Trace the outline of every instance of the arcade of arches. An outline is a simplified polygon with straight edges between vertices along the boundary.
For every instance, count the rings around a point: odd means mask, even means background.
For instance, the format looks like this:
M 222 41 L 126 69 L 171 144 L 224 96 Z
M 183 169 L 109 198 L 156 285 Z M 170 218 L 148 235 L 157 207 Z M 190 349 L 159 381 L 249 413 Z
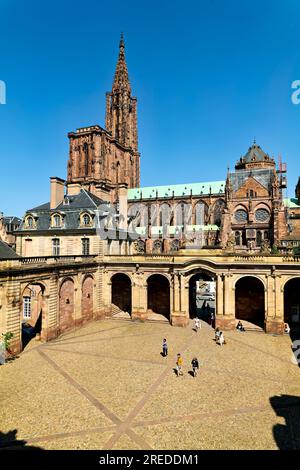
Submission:
M 149 260 L 140 256 L 137 263 L 134 256 L 125 264 L 120 261 L 103 266 L 91 261 L 85 271 L 80 265 L 66 268 L 60 267 L 59 275 L 54 275 L 50 265 L 48 273 L 36 266 L 22 278 L 19 271 L 7 281 L 0 282 L 0 325 L 3 331 L 12 331 L 14 335 L 12 350 L 19 352 L 26 343 L 26 335 L 29 331 L 44 341 L 48 341 L 71 329 L 79 327 L 85 322 L 110 316 L 119 311 L 126 312 L 132 320 L 150 320 L 164 316 L 173 326 L 186 326 L 191 318 L 198 316 L 211 324 L 213 317 L 214 325 L 226 330 L 235 328 L 237 318 L 253 324 L 264 329 L 266 333 L 284 334 L 284 322 L 289 323 L 291 329 L 300 327 L 300 268 L 293 263 L 282 268 L 279 263 L 275 266 L 275 259 L 264 266 L 238 262 L 233 258 L 222 265 L 216 257 L 216 263 L 210 259 L 200 261 L 195 258 L 190 259 L 177 257 L 173 262 L 167 258 Z

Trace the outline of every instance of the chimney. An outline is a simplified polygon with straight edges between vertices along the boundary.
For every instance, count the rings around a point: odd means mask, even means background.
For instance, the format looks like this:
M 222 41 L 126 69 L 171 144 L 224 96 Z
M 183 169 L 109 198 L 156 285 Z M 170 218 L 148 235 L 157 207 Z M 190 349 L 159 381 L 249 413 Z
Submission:
M 79 194 L 82 187 L 80 183 L 68 183 L 67 186 L 67 195 L 71 196 L 73 195 L 77 195 Z
M 50 177 L 50 209 L 55 209 L 64 199 L 64 190 L 65 180 L 62 179 L 57 177 Z

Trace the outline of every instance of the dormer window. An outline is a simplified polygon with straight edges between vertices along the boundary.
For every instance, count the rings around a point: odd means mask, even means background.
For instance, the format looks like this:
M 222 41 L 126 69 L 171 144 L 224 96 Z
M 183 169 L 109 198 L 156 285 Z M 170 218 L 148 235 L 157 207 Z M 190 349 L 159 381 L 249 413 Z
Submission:
M 80 215 L 80 226 L 83 227 L 92 227 L 93 225 L 93 220 L 91 214 L 85 212 Z
M 88 214 L 84 214 L 83 217 L 83 225 L 88 226 L 86 225 L 90 225 L 91 221 L 91 219 L 89 215 Z
M 53 218 L 55 228 L 56 227 L 60 227 L 61 225 L 61 217 L 59 215 L 55 215 Z
M 28 215 L 25 219 L 24 224 L 26 229 L 35 229 L 36 227 L 36 223 L 35 219 L 32 215 Z
M 57 214 L 53 214 L 51 218 L 51 227 L 56 228 L 61 228 L 63 224 L 63 219 L 61 215 L 62 214 L 55 213 Z

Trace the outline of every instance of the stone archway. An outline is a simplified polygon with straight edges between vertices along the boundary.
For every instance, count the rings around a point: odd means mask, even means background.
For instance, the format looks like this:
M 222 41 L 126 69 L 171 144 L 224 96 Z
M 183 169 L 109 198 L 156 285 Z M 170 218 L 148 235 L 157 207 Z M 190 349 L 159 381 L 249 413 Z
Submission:
M 132 309 L 132 291 L 131 280 L 128 275 L 122 273 L 118 273 L 113 275 L 111 279 L 111 290 L 112 314 L 117 313 L 120 311 L 126 312 L 131 315 Z
M 93 317 L 93 289 L 94 281 L 92 276 L 88 274 L 83 281 L 82 286 L 81 307 L 81 311 L 82 319 L 84 323 L 92 319 Z
M 264 327 L 265 315 L 265 290 L 263 282 L 255 276 L 245 276 L 239 279 L 238 279 L 235 285 L 235 315 L 236 319 L 249 322 L 262 328 Z
M 200 270 L 192 275 L 189 280 L 189 312 L 190 318 L 198 317 L 210 324 L 212 324 L 215 316 L 215 306 L 216 284 L 216 279 L 214 275 L 205 271 L 200 271 Z
M 170 318 L 170 287 L 169 280 L 164 276 L 160 274 L 154 274 L 147 278 L 147 307 L 148 313 L 160 314 L 164 316 L 169 320 Z
M 21 331 L 21 336 L 22 348 L 23 350 L 26 346 L 34 337 L 43 338 L 45 325 L 45 312 L 46 306 L 44 294 L 45 294 L 45 286 L 38 282 L 34 282 L 27 285 L 23 291 L 22 298 L 22 303 L 21 322 L 22 326 Z
M 284 286 L 284 322 L 289 324 L 290 328 L 300 330 L 300 277 L 297 278 L 293 278 L 287 281 Z
M 72 279 L 68 278 L 62 282 L 60 287 L 59 296 L 59 326 L 60 334 L 67 330 L 75 326 L 74 315 L 74 283 Z

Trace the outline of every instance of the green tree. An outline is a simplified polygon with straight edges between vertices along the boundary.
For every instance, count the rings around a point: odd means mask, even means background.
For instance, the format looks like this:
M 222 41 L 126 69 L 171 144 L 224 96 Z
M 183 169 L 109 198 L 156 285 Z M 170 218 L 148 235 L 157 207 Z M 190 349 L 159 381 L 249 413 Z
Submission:
M 14 335 L 12 332 L 8 332 L 6 333 L 2 333 L 3 342 L 6 350 L 9 350 L 10 342 Z

